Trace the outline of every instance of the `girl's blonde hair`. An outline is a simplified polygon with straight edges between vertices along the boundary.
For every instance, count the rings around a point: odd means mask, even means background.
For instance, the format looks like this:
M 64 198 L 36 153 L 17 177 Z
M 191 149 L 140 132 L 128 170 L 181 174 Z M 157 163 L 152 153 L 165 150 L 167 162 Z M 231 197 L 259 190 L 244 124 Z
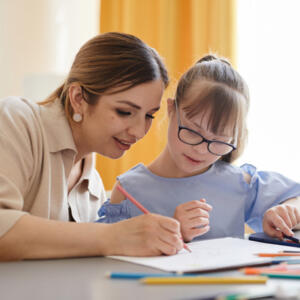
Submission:
M 238 148 L 227 155 L 225 155 L 220 159 L 228 162 L 232 162 L 242 155 L 244 150 L 248 134 L 246 123 L 246 118 L 249 107 L 249 93 L 247 84 L 237 71 L 233 69 L 229 62 L 225 59 L 212 55 L 206 55 L 186 72 L 182 76 L 179 81 L 176 92 L 176 99 L 178 106 L 182 105 L 182 109 L 187 113 L 187 117 L 191 118 L 201 112 L 209 112 L 208 125 L 208 129 L 217 134 L 222 134 L 227 126 L 231 126 L 233 130 L 233 144 Z M 187 99 L 189 99 L 188 104 L 184 105 Z
M 55 101 L 58 97 L 65 109 L 67 116 L 70 120 L 74 112 L 70 104 L 68 92 L 69 88 L 72 83 L 77 83 L 81 86 L 85 101 L 91 105 L 95 105 L 101 95 L 114 93 L 126 90 L 140 84 L 155 80 L 160 79 L 164 82 L 165 87 L 167 87 L 169 80 L 166 68 L 161 58 L 155 50 L 133 35 L 123 33 L 111 32 L 98 35 L 87 42 L 83 45 L 77 54 L 65 82 L 59 87 L 46 99 L 39 104 L 45 104 Z

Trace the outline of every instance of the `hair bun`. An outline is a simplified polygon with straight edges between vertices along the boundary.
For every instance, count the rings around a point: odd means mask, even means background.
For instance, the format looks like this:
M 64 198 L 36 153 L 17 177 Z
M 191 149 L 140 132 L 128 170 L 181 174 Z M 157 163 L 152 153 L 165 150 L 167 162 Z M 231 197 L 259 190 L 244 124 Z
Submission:
M 221 57 L 216 56 L 218 55 L 211 54 L 209 54 L 204 56 L 196 62 L 196 64 L 200 64 L 200 63 L 204 62 L 215 61 L 213 60 L 219 61 L 228 65 L 231 66 L 230 62 L 225 58 Z

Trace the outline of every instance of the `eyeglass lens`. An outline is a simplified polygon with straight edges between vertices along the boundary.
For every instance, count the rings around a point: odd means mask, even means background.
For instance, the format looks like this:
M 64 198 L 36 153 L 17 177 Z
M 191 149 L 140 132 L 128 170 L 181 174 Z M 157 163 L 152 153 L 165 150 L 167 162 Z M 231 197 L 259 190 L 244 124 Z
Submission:
M 192 145 L 196 145 L 202 143 L 204 138 L 200 135 L 190 130 L 185 128 L 181 128 L 179 132 L 179 137 L 182 142 Z M 212 141 L 207 144 L 207 145 L 209 152 L 210 152 L 217 155 L 225 155 L 229 153 L 233 150 L 233 147 L 224 143 L 216 141 Z

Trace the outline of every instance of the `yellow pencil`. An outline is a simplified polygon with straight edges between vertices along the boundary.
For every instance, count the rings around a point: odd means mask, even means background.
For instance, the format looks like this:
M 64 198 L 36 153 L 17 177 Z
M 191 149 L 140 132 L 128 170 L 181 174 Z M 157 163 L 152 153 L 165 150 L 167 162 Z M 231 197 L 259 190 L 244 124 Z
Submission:
M 233 277 L 212 277 L 192 276 L 185 276 L 181 277 L 149 277 L 141 279 L 141 282 L 147 284 L 265 284 L 268 278 L 264 276 L 255 276 Z

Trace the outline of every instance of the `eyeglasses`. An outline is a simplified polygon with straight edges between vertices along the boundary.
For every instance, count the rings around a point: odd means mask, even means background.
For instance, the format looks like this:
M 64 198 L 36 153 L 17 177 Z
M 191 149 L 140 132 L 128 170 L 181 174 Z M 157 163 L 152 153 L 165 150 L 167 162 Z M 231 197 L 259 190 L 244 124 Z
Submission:
M 223 142 L 221 141 L 209 140 L 204 137 L 199 133 L 189 128 L 182 126 L 181 124 L 178 107 L 177 101 L 175 100 L 176 111 L 177 115 L 178 123 L 178 137 L 180 141 L 186 144 L 193 145 L 199 145 L 203 143 L 207 143 L 207 148 L 210 153 L 214 155 L 221 156 L 226 155 L 230 153 L 234 150 L 236 150 L 235 146 L 229 143 Z

